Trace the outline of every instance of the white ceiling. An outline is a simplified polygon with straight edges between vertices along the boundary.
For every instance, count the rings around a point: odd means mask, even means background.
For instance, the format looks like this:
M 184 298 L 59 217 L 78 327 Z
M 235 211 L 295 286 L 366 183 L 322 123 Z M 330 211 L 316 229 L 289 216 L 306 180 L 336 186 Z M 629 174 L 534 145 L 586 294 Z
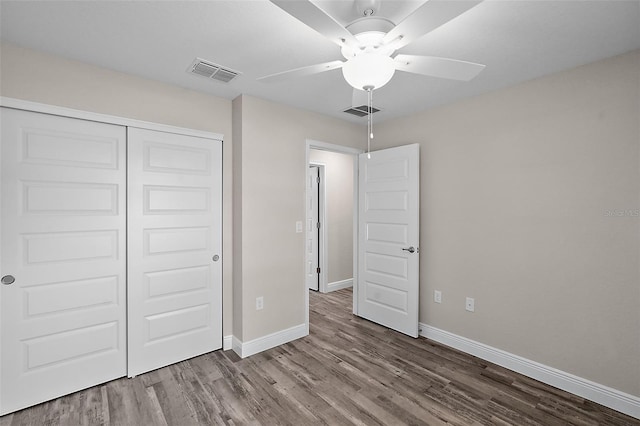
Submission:
M 290 69 L 342 58 L 339 47 L 266 0 L 200 1 L 0 1 L 1 38 L 15 44 L 53 53 L 65 57 L 231 99 L 243 93 L 361 123 L 363 119 L 340 112 L 351 105 L 352 90 L 344 80 L 340 70 L 273 83 L 255 81 L 258 77 Z M 390 83 L 375 92 L 375 104 L 384 109 L 375 116 L 377 121 L 401 116 L 640 48 L 640 0 L 558 1 L 486 0 L 473 9 L 401 49 L 400 53 L 447 57 L 486 64 L 486 69 L 471 82 L 453 81 L 397 72 Z M 227 84 L 209 80 L 185 72 L 196 56 L 241 72 L 241 76 Z M 398 23 L 424 1 L 383 0 L 378 14 Z M 345 24 L 357 18 L 353 1 L 317 0 L 318 4 L 341 23 Z

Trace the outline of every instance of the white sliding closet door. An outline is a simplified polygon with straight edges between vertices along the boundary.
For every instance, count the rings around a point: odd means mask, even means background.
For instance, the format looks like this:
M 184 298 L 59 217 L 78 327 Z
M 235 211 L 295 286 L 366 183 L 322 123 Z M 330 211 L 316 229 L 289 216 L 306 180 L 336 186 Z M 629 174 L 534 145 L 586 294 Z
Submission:
M 0 108 L 1 134 L 1 239 L 0 274 L 3 278 L 0 288 L 0 415 L 11 412 L 126 375 L 125 199 L 126 189 L 125 142 L 126 132 L 124 127 L 4 108 Z
M 128 340 L 129 357 L 128 372 L 129 377 L 221 348 L 222 342 L 221 278 L 222 274 L 221 200 L 222 182 L 222 143 L 215 140 L 130 128 L 128 134 Z

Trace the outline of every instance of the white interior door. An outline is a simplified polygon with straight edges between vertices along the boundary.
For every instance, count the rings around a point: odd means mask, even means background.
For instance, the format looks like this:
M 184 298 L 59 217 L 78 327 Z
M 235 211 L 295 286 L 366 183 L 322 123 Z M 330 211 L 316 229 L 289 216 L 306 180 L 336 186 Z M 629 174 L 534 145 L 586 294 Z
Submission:
M 130 128 L 128 134 L 128 344 L 129 355 L 128 376 L 132 376 L 221 348 L 222 344 L 222 143 L 215 140 Z
M 307 242 L 306 246 L 307 272 L 306 277 L 308 288 L 317 291 L 319 290 L 319 231 L 318 227 L 319 219 L 319 167 L 315 166 L 310 166 L 308 172 L 307 187 Z
M 124 127 L 30 112 L 1 108 L 1 235 L 0 272 L 4 286 L 0 284 L 0 415 L 11 412 L 126 375 L 125 207 L 126 179 L 125 153 L 126 133 Z
M 357 315 L 414 337 L 418 337 L 419 274 L 419 145 L 414 144 L 372 152 L 370 160 L 365 153 L 359 156 L 359 222 L 358 262 Z

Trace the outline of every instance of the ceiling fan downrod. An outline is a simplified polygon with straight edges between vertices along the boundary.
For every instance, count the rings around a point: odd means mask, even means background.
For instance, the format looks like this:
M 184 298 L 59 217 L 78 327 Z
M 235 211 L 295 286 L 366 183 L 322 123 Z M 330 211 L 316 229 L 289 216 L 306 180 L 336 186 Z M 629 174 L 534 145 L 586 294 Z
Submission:
M 375 15 L 379 10 L 380 4 L 380 0 L 355 0 L 355 6 L 357 11 L 360 16 L 369 17 Z

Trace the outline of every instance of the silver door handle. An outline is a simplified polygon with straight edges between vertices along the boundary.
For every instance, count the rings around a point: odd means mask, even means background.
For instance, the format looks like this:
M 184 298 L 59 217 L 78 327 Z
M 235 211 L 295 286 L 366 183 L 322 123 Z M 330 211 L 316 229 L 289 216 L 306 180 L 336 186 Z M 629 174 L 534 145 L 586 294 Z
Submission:
M 412 246 L 408 248 L 402 248 L 403 251 L 408 251 L 410 253 L 414 253 L 416 251 L 414 247 Z
M 6 275 L 1 278 L 0 282 L 5 285 L 9 285 L 15 282 L 15 278 L 11 275 Z

